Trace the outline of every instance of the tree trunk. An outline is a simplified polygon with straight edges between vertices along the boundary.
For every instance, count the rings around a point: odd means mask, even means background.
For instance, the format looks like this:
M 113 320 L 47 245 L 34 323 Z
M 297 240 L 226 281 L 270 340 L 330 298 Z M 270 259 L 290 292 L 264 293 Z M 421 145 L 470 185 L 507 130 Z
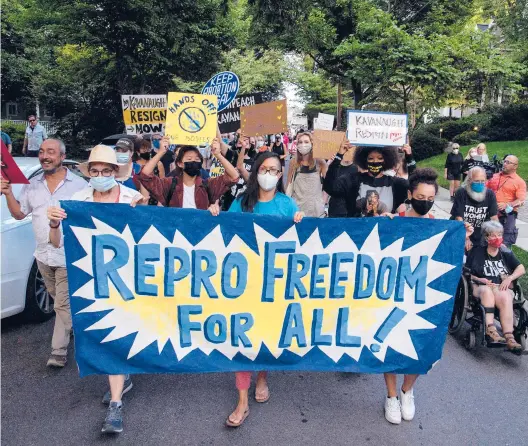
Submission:
M 342 109 L 342 93 L 341 82 L 338 82 L 337 87 L 337 129 L 339 130 L 341 129 Z
M 354 98 L 354 109 L 360 109 L 360 103 L 363 99 L 363 94 L 360 82 L 355 80 L 356 79 L 351 79 L 351 84 L 353 92 Z

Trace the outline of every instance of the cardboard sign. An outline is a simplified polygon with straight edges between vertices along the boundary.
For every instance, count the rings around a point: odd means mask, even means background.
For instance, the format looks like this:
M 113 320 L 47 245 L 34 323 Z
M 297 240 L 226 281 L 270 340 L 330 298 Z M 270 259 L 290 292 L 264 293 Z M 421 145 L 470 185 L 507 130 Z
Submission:
M 1 176 L 8 181 L 13 184 L 29 184 L 29 181 L 22 172 L 9 152 L 7 147 L 3 141 L 1 141 L 1 158 L 0 162 L 1 170 Z
M 165 135 L 169 136 L 171 144 L 194 145 L 198 145 L 204 143 L 211 143 L 216 136 L 217 124 L 217 96 L 213 95 L 205 95 L 189 93 L 169 92 L 167 104 L 167 118 Z
M 334 126 L 334 116 L 329 114 L 319 113 L 316 121 L 314 118 L 314 129 L 329 130 L 333 130 Z
M 126 128 L 126 133 L 130 135 L 157 133 L 163 133 L 166 119 L 167 98 L 166 95 L 122 95 L 122 99 L 123 117 Z
M 223 111 L 218 113 L 218 121 L 220 132 L 223 133 L 235 132 L 241 128 L 240 115 L 240 108 L 243 107 L 251 106 L 262 103 L 262 93 L 254 93 L 250 94 L 237 96 Z
M 423 218 L 364 218 L 358 219 L 308 218 L 295 225 L 291 217 L 224 212 L 215 217 L 201 210 L 86 202 L 67 200 L 60 203 L 69 216 L 63 221 L 64 241 L 76 350 L 76 358 L 81 376 L 92 374 L 159 373 L 194 373 L 261 370 L 293 370 L 374 373 L 426 373 L 441 356 L 463 262 L 465 230 L 461 222 Z
M 371 146 L 403 146 L 407 140 L 407 115 L 379 112 L 352 110 L 348 110 L 347 138 L 353 144 Z
M 235 98 L 238 92 L 240 84 L 238 76 L 232 72 L 226 71 L 214 75 L 204 86 L 201 93 L 205 95 L 216 95 L 218 98 L 218 113 L 228 107 Z
M 346 135 L 345 132 L 341 132 L 325 130 L 314 130 L 313 135 L 313 154 L 315 158 L 329 159 L 336 154 L 344 140 Z
M 255 136 L 286 132 L 287 130 L 287 100 L 281 100 L 279 101 L 269 102 L 247 107 L 240 107 L 241 129 L 242 133 L 249 136 Z

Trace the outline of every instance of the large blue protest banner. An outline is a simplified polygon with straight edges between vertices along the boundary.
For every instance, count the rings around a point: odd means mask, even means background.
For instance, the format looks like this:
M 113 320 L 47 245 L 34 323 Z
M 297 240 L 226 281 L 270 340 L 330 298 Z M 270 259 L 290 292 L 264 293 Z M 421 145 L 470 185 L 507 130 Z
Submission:
M 226 213 L 214 218 L 206 211 L 64 201 L 61 205 L 69 216 L 63 223 L 77 359 L 81 375 L 132 373 L 209 372 L 247 370 L 300 370 L 366 372 L 426 373 L 441 356 L 462 264 L 465 230 L 461 222 L 412 218 L 306 219 L 296 226 L 291 220 L 277 217 Z

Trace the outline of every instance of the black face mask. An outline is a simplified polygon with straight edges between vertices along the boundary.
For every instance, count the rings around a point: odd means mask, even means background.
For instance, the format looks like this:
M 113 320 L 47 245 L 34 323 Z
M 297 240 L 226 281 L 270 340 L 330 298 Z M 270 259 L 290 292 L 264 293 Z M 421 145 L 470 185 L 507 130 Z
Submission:
M 412 197 L 411 201 L 411 205 L 414 210 L 420 215 L 426 215 L 431 209 L 434 203 L 434 201 L 424 200 L 418 200 Z
M 149 152 L 145 153 L 140 153 L 140 158 L 141 158 L 148 161 L 149 160 L 151 159 L 151 153 Z
M 375 176 L 377 176 L 383 169 L 384 162 L 369 162 L 367 165 L 367 169 L 369 173 Z
M 184 162 L 184 172 L 193 177 L 199 175 L 201 171 L 202 163 L 197 161 L 193 161 L 189 162 Z

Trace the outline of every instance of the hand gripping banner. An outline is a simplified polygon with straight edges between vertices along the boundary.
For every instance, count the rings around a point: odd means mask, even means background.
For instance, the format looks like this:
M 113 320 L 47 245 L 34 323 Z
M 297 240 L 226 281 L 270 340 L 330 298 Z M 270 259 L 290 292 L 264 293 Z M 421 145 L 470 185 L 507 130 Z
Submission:
M 263 370 L 300 370 L 375 373 L 387 372 L 424 374 L 440 359 L 462 265 L 465 231 L 462 222 L 409 218 L 319 219 L 307 218 L 296 225 L 289 219 L 260 215 L 225 213 L 213 218 L 207 211 L 64 201 L 62 205 L 69 217 L 63 222 L 77 361 L 82 376 L 94 374 L 209 372 Z

